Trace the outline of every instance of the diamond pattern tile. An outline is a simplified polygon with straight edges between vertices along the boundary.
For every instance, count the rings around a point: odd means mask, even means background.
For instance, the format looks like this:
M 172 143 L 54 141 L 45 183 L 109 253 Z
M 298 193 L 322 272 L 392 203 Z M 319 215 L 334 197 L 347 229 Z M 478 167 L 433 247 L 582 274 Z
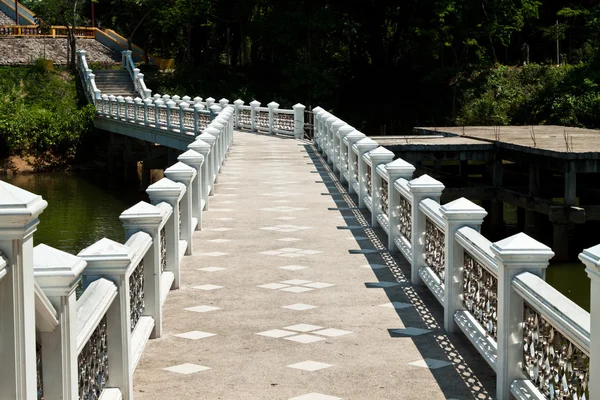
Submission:
M 303 266 L 293 265 L 289 265 L 287 266 L 283 266 L 278 268 L 292 271 L 295 271 L 305 269 L 309 267 Z
M 192 287 L 192 288 L 206 291 L 219 289 L 223 288 L 223 286 L 208 284 L 203 284 L 205 285 L 193 286 Z
M 220 252 L 206 252 L 204 253 L 198 253 L 198 255 L 203 256 L 218 257 L 223 256 L 228 254 L 230 253 Z
M 349 331 L 332 328 L 330 328 L 326 329 L 312 332 L 310 333 L 328 337 L 337 337 L 342 336 L 353 333 L 353 332 Z
M 198 306 L 186 308 L 184 310 L 202 313 L 207 312 L 218 310 L 221 308 L 211 306 L 203 305 L 200 306 Z
M 186 333 L 178 334 L 174 335 L 174 336 L 192 340 L 204 339 L 209 337 L 216 336 L 215 334 L 211 333 L 204 332 L 198 331 L 191 331 Z
M 197 269 L 200 271 L 211 272 L 216 272 L 226 270 L 226 268 L 216 267 L 206 267 L 205 268 L 201 268 Z
M 302 303 L 298 303 L 290 305 L 281 307 L 284 308 L 289 309 L 297 311 L 303 311 L 311 309 L 317 308 L 317 306 L 310 305 Z
M 281 281 L 281 283 L 289 285 L 302 285 L 308 283 L 312 282 L 311 281 L 298 279 L 291 279 L 293 280 Z
M 272 330 L 256 333 L 256 335 L 264 336 L 268 337 L 277 338 L 282 338 L 288 336 L 295 335 L 296 333 L 294 332 L 286 331 L 278 329 L 273 329 L 275 330 Z
M 323 337 L 319 337 L 311 335 L 306 334 L 302 334 L 300 335 L 284 337 L 285 340 L 288 340 L 297 342 L 305 344 L 312 343 L 323 340 L 327 340 Z
M 308 360 L 306 361 L 305 361 L 289 365 L 287 365 L 287 367 L 301 370 L 306 371 L 312 372 L 320 370 L 331 367 L 333 365 L 324 363 Z
M 260 254 L 278 256 L 291 258 L 300 257 L 308 255 L 314 255 L 322 253 L 322 251 L 310 250 L 303 249 L 297 248 L 282 248 L 280 249 L 265 251 L 258 253 Z
M 291 400 L 344 400 L 341 398 L 327 395 L 319 393 L 313 392 L 307 394 L 288 399 Z
M 312 288 L 301 287 L 293 286 L 295 287 L 290 287 L 282 289 L 280 290 L 293 293 L 300 293 L 307 292 L 313 290 Z
M 211 368 L 199 365 L 190 363 L 186 363 L 182 364 L 166 368 L 164 368 L 164 370 L 180 374 L 182 374 L 186 375 L 191 374 L 210 369 Z
M 305 284 L 302 286 L 306 287 L 319 289 L 324 288 L 335 286 L 336 285 L 332 284 L 321 282 L 312 282 L 314 283 Z

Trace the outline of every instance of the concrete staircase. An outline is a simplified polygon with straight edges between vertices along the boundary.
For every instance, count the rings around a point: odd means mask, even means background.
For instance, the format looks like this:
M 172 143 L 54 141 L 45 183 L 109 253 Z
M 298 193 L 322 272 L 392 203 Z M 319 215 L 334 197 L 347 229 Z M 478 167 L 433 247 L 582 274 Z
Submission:
M 94 70 L 96 84 L 99 90 L 101 90 L 102 94 L 127 97 L 128 96 L 134 98 L 139 96 L 135 89 L 133 82 L 127 70 Z

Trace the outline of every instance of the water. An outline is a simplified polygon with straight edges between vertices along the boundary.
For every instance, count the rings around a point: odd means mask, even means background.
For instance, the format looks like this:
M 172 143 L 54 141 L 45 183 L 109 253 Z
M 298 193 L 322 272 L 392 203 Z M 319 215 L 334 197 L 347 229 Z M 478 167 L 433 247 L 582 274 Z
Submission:
M 34 245 L 42 243 L 75 255 L 84 248 L 105 237 L 123 243 L 125 238 L 124 230 L 118 218 L 123 211 L 142 200 L 147 200 L 146 194 L 139 190 L 137 183 L 126 183 L 102 173 L 71 173 L 60 172 L 20 175 L 8 178 L 0 177 L 4 181 L 41 196 L 48 201 L 48 206 L 40 216 L 40 223 L 34 236 Z

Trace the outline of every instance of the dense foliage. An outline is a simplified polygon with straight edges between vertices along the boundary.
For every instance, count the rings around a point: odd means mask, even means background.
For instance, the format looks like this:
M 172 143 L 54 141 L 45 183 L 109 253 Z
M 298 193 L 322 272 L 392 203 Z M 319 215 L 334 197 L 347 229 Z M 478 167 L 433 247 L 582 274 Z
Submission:
M 96 25 L 116 30 L 153 55 L 176 58 L 177 69 L 173 75 L 156 74 L 149 86 L 156 92 L 259 100 L 266 103 L 274 99 L 285 106 L 299 101 L 309 106 L 322 105 L 333 110 L 358 127 L 371 134 L 407 131 L 414 125 L 464 123 L 565 123 L 598 127 L 596 115 L 599 80 L 594 72 L 599 53 L 600 33 L 600 4 L 595 0 L 369 0 L 361 2 L 329 0 L 94 0 Z M 81 9 L 80 21 L 91 21 L 91 0 L 74 1 Z M 38 0 L 22 0 L 34 8 Z
M 93 127 L 94 106 L 82 104 L 78 98 L 75 77 L 66 71 L 46 71 L 40 64 L 29 67 L 0 67 L 0 152 L 0 156 L 13 155 L 33 155 L 39 162 L 52 164 L 58 156 L 63 161 L 73 157 L 83 135 Z

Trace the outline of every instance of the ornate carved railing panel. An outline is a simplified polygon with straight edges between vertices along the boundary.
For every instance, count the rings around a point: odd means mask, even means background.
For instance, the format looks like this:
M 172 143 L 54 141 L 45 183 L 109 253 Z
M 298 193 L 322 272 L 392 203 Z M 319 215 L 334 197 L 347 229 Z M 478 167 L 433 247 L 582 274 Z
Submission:
M 365 185 L 367 190 L 367 194 L 370 198 L 372 195 L 372 168 L 368 164 L 366 165 L 367 169 L 366 176 L 365 181 L 366 179 Z
M 159 124 L 167 125 L 166 124 L 167 118 L 167 111 L 166 107 L 158 107 L 158 120 Z
M 151 106 L 147 107 L 147 119 L 148 123 L 153 124 L 155 123 L 155 108 L 154 106 Z
M 160 258 L 161 266 L 161 273 L 165 271 L 167 263 L 167 255 L 166 240 L 166 236 L 165 227 L 163 227 L 160 231 L 160 250 L 161 260 Z
M 131 331 L 133 332 L 137 323 L 142 316 L 145 308 L 144 293 L 144 265 L 142 259 L 138 265 L 131 274 L 129 278 L 129 287 Z
M 255 116 L 255 123 L 257 127 L 268 128 L 269 126 L 269 112 L 267 111 L 258 111 L 257 109 Z
M 398 230 L 401 234 L 403 236 L 410 241 L 412 236 L 412 207 L 411 202 L 404 197 L 405 196 L 400 196 L 399 207 L 399 221 Z
M 178 210 L 179 221 L 178 228 L 179 236 L 177 237 L 181 238 L 181 229 L 182 225 L 181 208 L 181 203 L 179 203 Z
M 36 340 L 36 359 L 37 381 L 37 396 L 38 400 L 43 399 L 43 380 L 42 357 L 42 348 L 40 343 Z
M 134 103 L 126 103 L 127 110 L 128 116 L 130 119 L 134 119 L 136 118 L 134 106 Z
M 78 378 L 79 400 L 98 400 L 108 380 L 108 355 L 106 315 L 100 322 L 81 352 L 78 357 Z
M 210 123 L 210 116 L 205 114 L 199 114 L 198 117 L 198 131 L 200 132 L 205 129 L 207 128 Z
M 470 254 L 465 251 L 464 256 L 463 285 L 463 303 L 465 307 L 477 320 L 490 336 L 497 340 L 497 316 L 498 294 L 498 279 L 473 258 Z
M 179 108 L 175 107 L 169 107 L 168 112 L 169 112 L 170 122 L 171 126 L 174 127 L 179 128 L 180 124 L 180 119 Z
M 194 130 L 194 112 L 190 110 L 184 110 L 183 112 L 184 124 L 184 128 L 187 130 Z
M 274 128 L 280 130 L 294 132 L 294 114 L 274 113 Z
M 551 325 L 529 305 L 525 302 L 524 311 L 523 342 L 524 348 L 523 370 L 527 376 L 547 398 L 560 400 L 589 399 L 589 357 L 585 353 Z
M 354 167 L 353 173 L 353 177 L 355 181 L 358 181 L 358 162 L 356 159 L 353 163 L 353 169 Z
M 382 179 L 381 188 L 381 193 L 380 200 L 382 214 L 388 215 L 389 201 L 388 182 L 384 179 Z
M 247 109 L 240 109 L 239 114 L 239 122 L 241 125 L 250 126 L 251 124 L 251 110 Z
M 426 218 L 425 237 L 425 262 L 440 279 L 443 285 L 445 274 L 445 253 L 444 249 L 445 243 L 445 233 L 437 227 L 429 218 Z

